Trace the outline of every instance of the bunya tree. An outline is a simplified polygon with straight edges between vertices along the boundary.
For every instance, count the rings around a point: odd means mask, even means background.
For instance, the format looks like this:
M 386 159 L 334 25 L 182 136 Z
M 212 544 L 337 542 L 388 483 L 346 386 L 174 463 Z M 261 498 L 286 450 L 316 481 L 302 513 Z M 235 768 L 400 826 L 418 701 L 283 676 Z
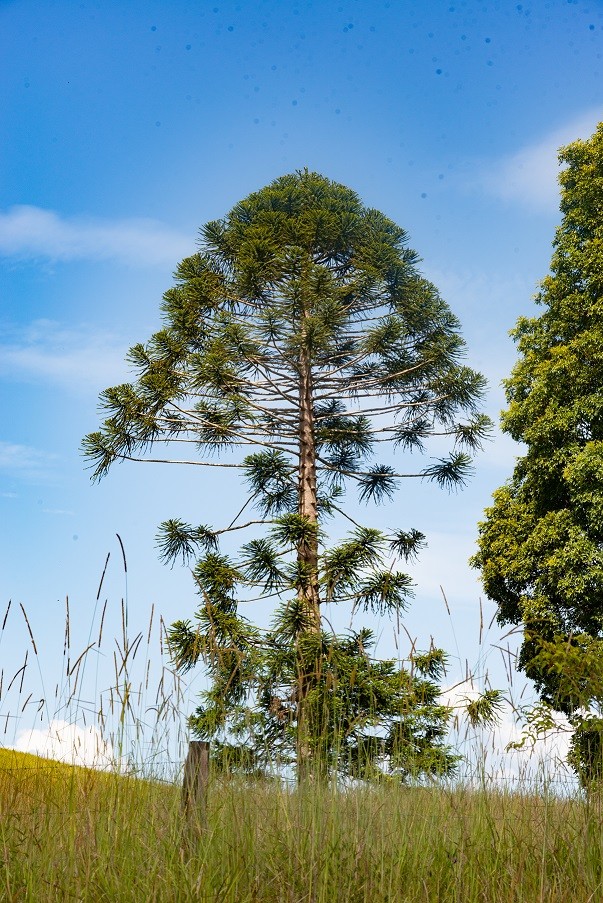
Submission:
M 354 486 L 362 503 L 390 500 L 404 477 L 419 477 L 449 488 L 462 484 L 470 470 L 469 451 L 478 447 L 490 424 L 479 408 L 484 378 L 463 364 L 464 346 L 456 319 L 433 285 L 419 274 L 404 231 L 379 212 L 365 207 L 354 192 L 315 173 L 303 171 L 280 178 L 235 206 L 223 220 L 210 222 L 201 230 L 201 249 L 180 263 L 163 302 L 164 328 L 128 353 L 138 379 L 102 392 L 101 404 L 107 416 L 100 430 L 85 437 L 85 449 L 98 479 L 117 461 L 165 461 L 153 451 L 164 444 L 191 451 L 174 459 L 200 466 L 238 468 L 249 493 L 239 512 L 226 525 L 190 524 L 176 517 L 161 524 L 158 542 L 164 560 L 190 562 L 200 601 L 194 618 L 173 623 L 168 639 L 174 663 L 182 672 L 203 661 L 211 681 L 189 723 L 199 738 L 211 738 L 215 759 L 249 771 L 266 766 L 268 760 L 295 764 L 299 776 L 321 773 L 422 775 L 451 771 L 456 759 L 444 742 L 450 710 L 438 702 L 445 655 L 439 648 L 412 655 L 405 665 L 373 657 L 374 636 L 368 627 L 337 635 L 325 616 L 325 602 L 398 618 L 412 594 L 411 579 L 395 564 L 417 555 L 425 536 L 409 526 L 386 531 L 360 525 L 344 507 L 345 489 Z M 393 454 L 421 450 L 430 435 L 450 437 L 450 453 L 416 470 L 395 468 Z M 240 613 L 240 601 L 274 598 L 274 622 L 262 631 Z M 349 525 L 342 541 L 329 546 L 324 526 L 331 517 Z M 225 543 L 227 534 L 247 529 L 250 536 L 236 554 Z
M 508 407 L 502 417 L 502 430 L 525 447 L 508 482 L 498 490 L 480 528 L 479 551 L 473 562 L 481 571 L 486 594 L 498 604 L 498 622 L 522 626 L 523 637 L 518 666 L 534 681 L 543 703 L 568 717 L 575 730 L 569 758 L 584 783 L 602 775 L 603 629 L 603 123 L 589 140 L 575 142 L 561 150 L 559 158 L 564 167 L 560 173 L 562 222 L 556 232 L 550 274 L 542 281 L 536 301 L 543 311 L 537 316 L 520 318 L 513 333 L 520 356 L 506 384 Z

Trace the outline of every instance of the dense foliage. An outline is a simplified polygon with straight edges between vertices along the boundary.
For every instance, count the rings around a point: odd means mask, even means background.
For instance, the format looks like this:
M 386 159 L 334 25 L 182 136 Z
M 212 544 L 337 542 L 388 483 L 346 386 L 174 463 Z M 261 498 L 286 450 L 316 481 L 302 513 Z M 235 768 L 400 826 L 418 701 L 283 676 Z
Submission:
M 164 294 L 165 326 L 146 344 L 132 347 L 129 358 L 139 374 L 136 382 L 106 390 L 101 398 L 108 415 L 101 430 L 85 438 L 85 449 L 100 478 L 116 460 L 166 460 L 151 453 L 160 442 L 194 450 L 193 464 L 240 468 L 250 497 L 228 526 L 190 525 L 177 518 L 163 522 L 159 542 L 165 561 L 196 559 L 192 570 L 201 601 L 194 619 L 174 623 L 169 637 L 176 666 L 184 670 L 203 660 L 213 680 L 190 724 L 201 738 L 213 738 L 216 755 L 246 770 L 264 766 L 267 758 L 296 762 L 298 774 L 334 769 L 353 774 L 371 774 L 384 765 L 401 775 L 446 772 L 455 761 L 443 743 L 449 711 L 437 702 L 445 655 L 437 649 L 413 657 L 406 667 L 372 658 L 373 636 L 366 628 L 338 637 L 323 616 L 326 602 L 397 618 L 411 595 L 411 579 L 395 565 L 417 554 L 425 538 L 413 527 L 385 532 L 359 525 L 341 506 L 346 487 L 354 485 L 362 502 L 391 500 L 404 477 L 426 478 L 448 488 L 462 484 L 470 470 L 469 451 L 478 447 L 490 423 L 478 410 L 484 379 L 462 363 L 464 348 L 458 322 L 433 285 L 419 275 L 404 231 L 376 210 L 365 208 L 354 192 L 307 170 L 283 177 L 236 205 L 226 217 L 203 227 L 201 250 L 178 264 L 175 285 Z M 417 471 L 394 468 L 392 452 L 420 450 L 432 435 L 450 437 L 452 452 Z M 262 632 L 239 613 L 240 600 L 275 598 L 273 628 Z M 348 537 L 329 548 L 323 524 L 330 516 L 348 521 Z M 252 535 L 235 556 L 219 545 L 223 534 L 247 528 Z
M 511 479 L 497 491 L 480 529 L 479 552 L 476 558 L 488 596 L 497 602 L 499 623 L 523 625 L 523 639 L 518 666 L 535 682 L 543 701 L 570 717 L 576 729 L 571 759 L 583 780 L 601 773 L 601 707 L 603 696 L 603 330 L 603 123 L 589 140 L 576 142 L 561 150 L 560 159 L 565 166 L 560 175 L 562 222 L 556 233 L 550 274 L 543 280 L 536 301 L 544 309 L 538 317 L 519 319 L 514 333 L 520 356 L 506 385 L 508 408 L 502 417 L 502 429 L 525 447 L 525 453 L 518 459 Z

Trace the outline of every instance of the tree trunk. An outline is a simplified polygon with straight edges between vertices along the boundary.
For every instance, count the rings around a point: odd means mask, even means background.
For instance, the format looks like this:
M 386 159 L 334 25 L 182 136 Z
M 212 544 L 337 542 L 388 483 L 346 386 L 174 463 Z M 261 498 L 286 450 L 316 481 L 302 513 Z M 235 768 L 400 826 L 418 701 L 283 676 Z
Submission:
M 299 501 L 299 514 L 316 527 L 316 531 L 305 540 L 301 541 L 298 547 L 298 559 L 303 568 L 306 579 L 299 590 L 299 597 L 303 602 L 310 625 L 310 630 L 316 633 L 320 632 L 320 603 L 318 581 L 318 533 L 316 458 L 314 428 L 312 373 L 308 354 L 304 351 L 301 356 L 300 390 L 299 441 L 300 456 L 298 481 Z
M 300 357 L 299 390 L 299 448 L 300 454 L 298 480 L 299 504 L 298 513 L 316 528 L 312 533 L 299 543 L 297 551 L 302 577 L 298 591 L 298 597 L 306 614 L 308 625 L 302 633 L 316 635 L 320 633 L 321 624 L 318 576 L 318 529 L 316 458 L 314 427 L 313 392 L 310 353 L 303 345 Z M 312 744 L 313 728 L 313 718 L 307 702 L 308 693 L 319 677 L 320 664 L 316 657 L 308 654 L 308 649 L 300 632 L 297 643 L 298 676 L 297 723 L 297 762 L 298 780 L 302 781 L 312 776 L 314 768 Z

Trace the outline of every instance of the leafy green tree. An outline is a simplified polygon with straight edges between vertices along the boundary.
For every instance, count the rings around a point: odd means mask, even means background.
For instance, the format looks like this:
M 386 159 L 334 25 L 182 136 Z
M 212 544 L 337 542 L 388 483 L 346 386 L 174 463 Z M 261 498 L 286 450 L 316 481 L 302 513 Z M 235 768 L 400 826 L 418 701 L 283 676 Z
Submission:
M 556 233 L 550 274 L 542 281 L 536 301 L 544 309 L 538 317 L 519 319 L 513 334 L 519 348 L 519 359 L 506 383 L 508 407 L 502 418 L 502 430 L 526 446 L 509 481 L 494 494 L 494 501 L 480 527 L 479 550 L 473 562 L 480 568 L 486 594 L 498 604 L 498 622 L 524 627 L 518 666 L 534 681 L 543 701 L 569 716 L 577 730 L 571 759 L 583 779 L 591 768 L 601 770 L 590 754 L 603 747 L 593 736 L 602 729 L 603 677 L 601 651 L 603 629 L 603 123 L 589 140 L 574 142 L 560 151 L 560 160 L 565 166 L 560 175 L 562 222 Z
M 106 390 L 100 400 L 108 415 L 101 430 L 86 437 L 84 446 L 98 479 L 118 460 L 166 461 L 152 451 L 163 444 L 193 451 L 179 459 L 198 466 L 239 468 L 248 486 L 249 498 L 228 526 L 190 525 L 177 518 L 163 522 L 158 542 L 166 562 L 195 560 L 193 574 L 200 600 L 194 621 L 174 623 L 169 636 L 174 662 L 183 671 L 203 660 L 212 682 L 190 724 L 199 737 L 212 738 L 217 757 L 228 757 L 244 770 L 263 766 L 267 755 L 296 763 L 298 775 L 333 770 L 365 775 L 385 764 L 398 774 L 446 772 L 455 762 L 443 741 L 449 710 L 438 704 L 438 683 L 445 661 L 440 649 L 413 658 L 406 668 L 371 658 L 372 634 L 366 629 L 338 637 L 323 615 L 326 602 L 397 618 L 411 595 L 411 580 L 394 565 L 417 554 L 425 539 L 417 529 L 382 531 L 358 525 L 341 506 L 346 487 L 355 486 L 362 502 L 391 500 L 403 477 L 425 478 L 448 488 L 462 484 L 471 469 L 468 451 L 478 447 L 490 423 L 477 409 L 485 380 L 460 362 L 465 351 L 458 322 L 433 286 L 416 272 L 417 255 L 406 247 L 406 233 L 378 211 L 364 207 L 354 191 L 304 170 L 278 179 L 235 206 L 226 217 L 202 228 L 202 250 L 178 264 L 175 285 L 164 294 L 165 328 L 129 352 L 138 381 Z M 449 436 L 453 451 L 418 471 L 400 472 L 390 461 L 374 461 L 377 450 L 422 450 L 427 437 Z M 273 626 L 262 632 L 241 615 L 237 603 L 259 597 L 276 599 Z M 327 545 L 324 524 L 330 516 L 348 520 L 350 535 L 333 548 Z M 252 536 L 233 557 L 220 544 L 223 535 L 247 528 Z

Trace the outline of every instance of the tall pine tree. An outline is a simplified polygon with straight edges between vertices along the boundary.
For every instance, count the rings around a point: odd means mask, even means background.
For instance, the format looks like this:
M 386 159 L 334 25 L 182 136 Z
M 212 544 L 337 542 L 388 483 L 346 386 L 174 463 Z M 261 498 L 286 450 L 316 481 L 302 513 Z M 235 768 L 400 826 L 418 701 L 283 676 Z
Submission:
M 378 211 L 364 207 L 354 191 L 306 170 L 282 177 L 240 203 L 224 218 L 202 228 L 202 250 L 179 263 L 175 285 L 164 294 L 164 329 L 130 351 L 129 360 L 138 373 L 136 382 L 105 390 L 100 399 L 107 416 L 101 430 L 86 437 L 84 446 L 98 479 L 118 460 L 164 461 L 154 450 L 164 444 L 190 449 L 195 465 L 238 467 L 249 490 L 248 500 L 228 526 L 190 525 L 177 518 L 163 522 L 158 542 L 166 562 L 195 560 L 193 574 L 200 600 L 195 619 L 174 623 L 169 641 L 176 666 L 184 671 L 203 660 L 212 679 L 190 724 L 199 737 L 212 738 L 215 754 L 250 770 L 272 758 L 295 763 L 299 775 L 335 771 L 367 775 L 384 766 L 401 775 L 447 772 L 456 760 L 444 743 L 449 710 L 437 703 L 445 656 L 440 649 L 413 656 L 407 668 L 372 658 L 373 635 L 366 628 L 338 637 L 324 620 L 325 601 L 397 618 L 411 596 L 411 580 L 394 565 L 417 554 L 425 537 L 411 527 L 387 532 L 361 526 L 341 506 L 346 488 L 354 485 L 362 502 L 391 500 L 403 477 L 420 477 L 450 488 L 462 484 L 470 470 L 469 451 L 478 447 L 490 424 L 478 407 L 485 380 L 462 363 L 464 348 L 458 322 L 436 290 L 416 269 L 417 255 L 406 246 L 406 233 Z M 432 435 L 450 437 L 452 452 L 414 472 L 378 460 L 376 452 L 421 450 Z M 276 607 L 272 629 L 262 632 L 239 613 L 240 599 L 274 597 Z M 329 548 L 323 524 L 333 515 L 347 520 L 351 532 L 340 544 Z M 219 544 L 224 534 L 248 528 L 252 536 L 233 558 Z

